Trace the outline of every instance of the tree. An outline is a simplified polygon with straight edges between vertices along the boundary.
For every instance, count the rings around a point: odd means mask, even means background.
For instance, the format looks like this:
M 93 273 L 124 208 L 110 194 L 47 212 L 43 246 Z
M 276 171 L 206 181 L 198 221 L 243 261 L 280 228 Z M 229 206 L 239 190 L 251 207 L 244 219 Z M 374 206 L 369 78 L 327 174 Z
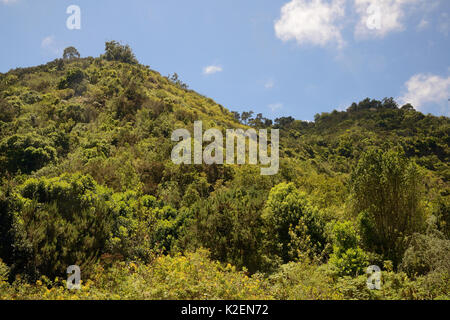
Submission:
M 211 251 L 212 258 L 225 262 L 231 263 L 239 267 L 245 267 L 254 272 L 266 268 L 262 259 L 261 221 L 260 217 L 262 208 L 264 203 L 264 197 L 258 191 L 253 188 L 246 189 L 242 188 L 227 188 L 223 187 L 206 199 L 202 199 L 193 205 L 190 209 L 191 220 L 184 241 L 188 243 L 193 243 L 197 246 L 207 248 Z
M 385 258 L 393 261 L 395 266 L 399 263 L 405 249 L 407 237 L 420 230 L 424 224 L 424 217 L 420 205 L 421 194 L 420 177 L 417 167 L 406 159 L 403 153 L 393 150 L 384 152 L 379 149 L 373 148 L 363 154 L 352 176 L 352 189 L 355 213 L 359 216 L 359 220 L 362 237 L 367 249 L 381 255 Z
M 20 112 L 21 107 L 19 102 L 17 103 L 11 103 L 7 100 L 0 97 L 0 121 L 7 122 L 11 122 Z
M 63 89 L 70 88 L 74 90 L 76 95 L 80 95 L 84 93 L 87 89 L 86 85 L 86 81 L 83 81 L 86 77 L 85 73 L 79 68 L 74 68 L 69 70 L 66 74 L 66 76 L 61 79 L 58 85 L 58 89 Z
M 134 54 L 129 46 L 130 45 L 123 45 L 116 41 L 105 42 L 105 53 L 102 57 L 106 60 L 111 61 L 119 61 L 125 63 L 133 64 L 137 64 L 138 62 L 136 59 Z
M 177 73 L 173 73 L 173 74 L 168 76 L 168 79 L 174 84 L 182 89 L 188 89 L 188 85 L 183 82 L 179 79 L 179 77 Z
M 18 188 L 17 198 L 19 202 L 20 214 L 14 213 L 14 231 L 13 272 L 22 272 L 35 279 L 42 275 L 52 277 L 65 275 L 66 268 L 70 265 L 79 265 L 86 277 L 89 273 L 91 264 L 96 262 L 105 249 L 106 243 L 110 235 L 113 215 L 112 206 L 110 201 L 111 193 L 109 189 L 99 186 L 92 177 L 79 174 L 71 175 L 65 174 L 54 178 L 31 178 Z M 15 210 L 10 205 L 10 210 Z
M 239 112 L 235 111 L 230 112 L 232 113 L 234 119 L 238 122 L 240 122 L 241 118 Z
M 46 138 L 33 133 L 29 133 L 24 135 L 16 134 L 8 137 L 0 142 L 0 163 L 2 170 L 6 170 L 13 174 L 19 170 L 23 173 L 30 173 L 41 168 L 57 159 L 57 154 L 52 142 Z
M 63 59 L 66 60 L 71 60 L 76 58 L 80 58 L 80 54 L 76 48 L 72 46 L 67 48 L 66 48 L 63 53 Z
M 276 118 L 275 121 L 275 128 L 284 129 L 291 125 L 295 120 L 293 117 L 289 116 L 290 117 L 286 117 Z
M 250 112 L 242 112 L 241 117 L 241 119 L 246 125 L 248 122 L 251 118 L 254 113 L 253 111 L 248 111 Z
M 272 245 L 272 252 L 279 257 L 286 263 L 294 258 L 297 252 L 292 247 L 293 242 L 302 243 L 309 243 L 309 248 L 304 247 L 299 249 L 307 250 L 313 253 L 319 253 L 323 249 L 325 242 L 324 235 L 324 224 L 317 211 L 312 208 L 304 195 L 298 191 L 293 183 L 280 183 L 271 190 L 263 212 L 262 217 L 266 230 L 269 241 Z

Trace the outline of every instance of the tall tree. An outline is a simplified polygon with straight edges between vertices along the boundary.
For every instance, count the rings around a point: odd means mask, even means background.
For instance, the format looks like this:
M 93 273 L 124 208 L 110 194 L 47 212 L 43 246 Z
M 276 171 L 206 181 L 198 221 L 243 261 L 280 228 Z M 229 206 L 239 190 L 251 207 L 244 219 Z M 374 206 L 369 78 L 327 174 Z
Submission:
M 352 176 L 352 189 L 354 201 L 354 209 L 359 216 L 360 226 L 363 240 L 368 249 L 381 255 L 386 259 L 392 260 L 395 265 L 399 263 L 405 250 L 407 237 L 420 230 L 424 222 L 423 212 L 420 205 L 421 192 L 420 175 L 417 167 L 411 162 L 406 159 L 403 153 L 393 150 L 385 152 L 374 148 L 363 154 Z

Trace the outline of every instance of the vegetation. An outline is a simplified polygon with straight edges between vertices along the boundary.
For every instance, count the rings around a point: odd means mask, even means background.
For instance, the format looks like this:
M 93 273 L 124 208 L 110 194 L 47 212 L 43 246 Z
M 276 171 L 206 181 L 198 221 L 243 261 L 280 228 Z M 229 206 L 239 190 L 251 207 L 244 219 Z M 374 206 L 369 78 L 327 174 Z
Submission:
M 113 41 L 106 43 L 105 54 L 97 58 L 82 58 L 74 47 L 66 48 L 63 58 L 36 67 L 15 69 L 0 76 L 0 299 L 450 299 L 450 175 L 449 160 L 450 118 L 422 114 L 409 105 L 399 107 L 391 97 L 380 101 L 368 99 L 353 104 L 345 111 L 317 114 L 313 123 L 286 117 L 271 120 L 253 112 L 233 112 L 188 88 L 176 74 L 165 77 L 138 62 L 129 46 Z M 192 129 L 195 120 L 202 120 L 204 129 L 263 128 L 280 130 L 280 171 L 274 176 L 261 176 L 259 167 L 251 165 L 174 165 L 170 158 L 172 148 L 171 133 L 178 128 Z M 68 265 L 80 265 L 83 289 L 70 291 L 65 286 Z M 365 271 L 370 264 L 382 268 L 381 290 L 368 290 Z

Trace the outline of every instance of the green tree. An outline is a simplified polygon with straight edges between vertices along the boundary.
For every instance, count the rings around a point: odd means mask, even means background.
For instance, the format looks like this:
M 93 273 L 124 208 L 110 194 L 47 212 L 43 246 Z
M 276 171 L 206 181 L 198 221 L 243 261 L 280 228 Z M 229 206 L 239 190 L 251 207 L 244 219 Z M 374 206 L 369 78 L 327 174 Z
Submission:
M 265 200 L 256 190 L 235 188 L 230 189 L 223 187 L 212 194 L 209 198 L 200 200 L 190 208 L 188 231 L 183 240 L 184 246 L 188 247 L 192 246 L 208 248 L 211 252 L 211 256 L 219 261 L 231 263 L 240 267 L 245 267 L 254 272 L 265 268 L 265 260 L 262 249 L 261 219 L 260 214 Z
M 105 42 L 105 53 L 103 56 L 104 59 L 110 61 L 118 61 L 131 64 L 137 64 L 138 62 L 136 59 L 134 54 L 131 49 L 129 45 L 123 45 L 116 41 Z
M 70 46 L 65 49 L 63 53 L 63 59 L 66 60 L 71 60 L 76 58 L 80 58 L 80 54 L 76 48 L 72 46 Z
M 421 193 L 421 176 L 416 165 L 406 159 L 403 153 L 393 150 L 386 152 L 373 148 L 363 154 L 351 177 L 355 213 L 359 216 L 360 227 L 363 241 L 368 250 L 380 254 L 385 258 L 393 261 L 395 266 L 399 263 L 405 249 L 407 237 L 415 232 L 420 231 L 424 224 L 424 214 L 420 205 Z
M 30 173 L 43 167 L 47 164 L 57 159 L 57 154 L 52 142 L 48 139 L 33 133 L 29 133 L 24 135 L 16 134 L 9 137 L 0 142 L 0 164 L 2 164 L 2 169 L 14 173 L 20 170 L 24 173 Z
M 113 216 L 110 201 L 112 192 L 96 184 L 92 177 L 78 174 L 72 175 L 65 174 L 59 177 L 53 178 L 28 179 L 24 184 L 19 187 L 17 196 L 20 201 L 20 214 L 15 216 L 14 226 L 15 234 L 14 244 L 13 267 L 14 273 L 21 272 L 35 278 L 44 275 L 52 277 L 57 276 L 64 276 L 66 268 L 70 265 L 79 265 L 87 277 L 89 273 L 89 266 L 96 262 L 100 255 L 105 249 L 106 242 L 110 234 Z
M 325 244 L 324 231 L 324 223 L 319 214 L 308 202 L 305 195 L 299 192 L 293 183 L 281 183 L 274 187 L 270 192 L 262 217 L 270 244 L 273 253 L 281 258 L 283 262 L 287 262 L 293 259 L 292 241 L 298 242 L 298 238 L 302 238 L 306 241 L 310 243 L 310 249 L 311 253 L 320 253 Z M 298 234 L 294 236 L 293 232 Z
M 84 80 L 86 77 L 85 73 L 79 68 L 73 68 L 69 70 L 68 70 L 66 74 L 60 81 L 58 85 L 58 89 L 64 89 L 69 88 L 74 90 L 76 95 L 80 95 L 84 93 L 86 90 L 86 81 Z

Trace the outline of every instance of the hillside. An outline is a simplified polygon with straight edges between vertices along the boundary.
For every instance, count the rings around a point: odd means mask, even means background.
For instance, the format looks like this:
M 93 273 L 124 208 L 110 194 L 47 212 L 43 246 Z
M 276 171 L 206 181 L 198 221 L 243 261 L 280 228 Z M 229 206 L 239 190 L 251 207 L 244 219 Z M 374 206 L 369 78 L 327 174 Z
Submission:
M 410 105 L 398 106 L 391 97 L 380 101 L 367 99 L 353 104 L 345 111 L 317 114 L 313 123 L 284 117 L 273 121 L 251 111 L 239 114 L 192 90 L 175 75 L 166 77 L 137 62 L 129 47 L 111 41 L 106 46 L 105 54 L 97 58 L 80 58 L 75 49 L 66 50 L 64 58 L 36 67 L 14 69 L 0 76 L 0 298 L 47 298 L 118 299 L 248 299 L 422 299 L 449 298 L 450 286 L 450 118 L 421 114 Z M 193 131 L 193 122 L 203 120 L 203 129 L 216 128 L 222 130 L 235 128 L 280 129 L 280 171 L 274 176 L 262 176 L 257 165 L 175 165 L 171 160 L 171 133 L 180 127 Z M 75 264 L 81 266 L 85 288 L 77 293 L 62 288 L 67 266 Z M 382 290 L 367 290 L 365 270 L 370 265 L 378 265 L 384 273 Z

